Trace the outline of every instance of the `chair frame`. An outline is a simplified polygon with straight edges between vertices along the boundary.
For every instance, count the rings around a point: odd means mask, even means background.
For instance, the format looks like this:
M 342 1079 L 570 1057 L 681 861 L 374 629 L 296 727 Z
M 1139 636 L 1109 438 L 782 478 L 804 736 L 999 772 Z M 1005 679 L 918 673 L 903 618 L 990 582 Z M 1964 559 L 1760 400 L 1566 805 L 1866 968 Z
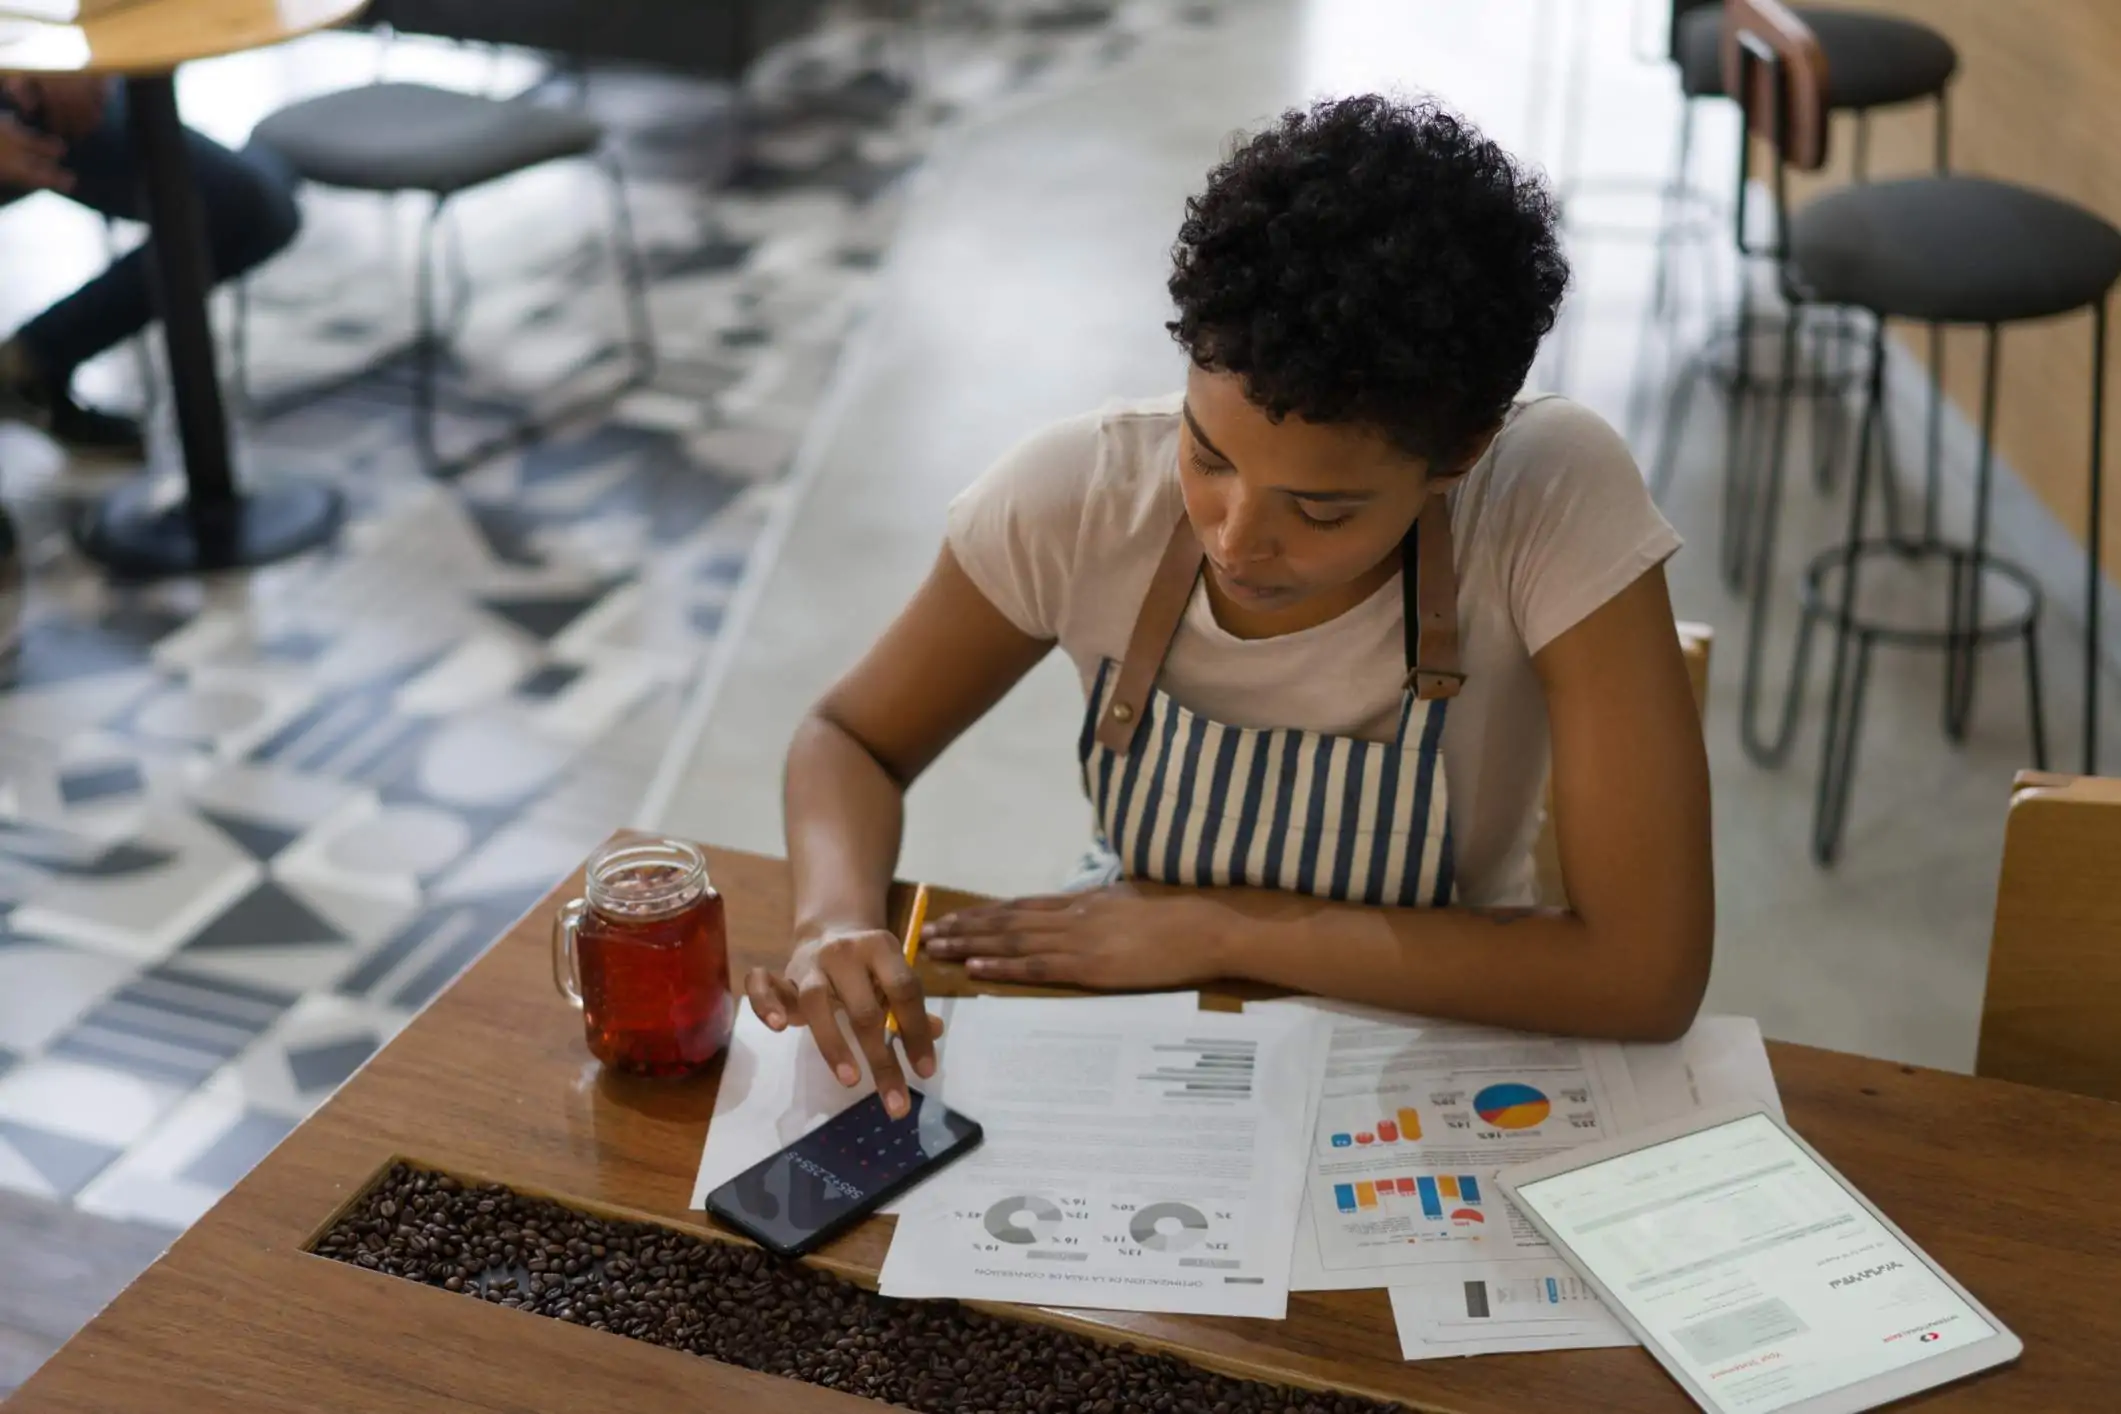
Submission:
M 606 243 L 615 257 L 625 309 L 630 370 L 618 386 L 580 406 L 514 419 L 501 431 L 445 458 L 439 446 L 440 363 L 470 301 L 470 280 L 460 240 L 449 241 L 456 295 L 446 318 L 437 309 L 438 246 L 452 201 L 489 183 L 432 196 L 418 239 L 414 293 L 415 331 L 411 341 L 389 348 L 349 372 L 281 393 L 261 403 L 251 401 L 249 386 L 248 281 L 239 283 L 236 290 L 235 373 L 238 389 L 252 415 L 266 421 L 283 416 L 343 390 L 382 379 L 407 358 L 412 361 L 411 392 L 416 447 L 426 470 L 439 479 L 449 480 L 505 451 L 537 441 L 549 427 L 648 384 L 655 375 L 657 356 L 648 300 L 648 276 L 635 233 L 622 163 L 607 142 L 585 159 L 601 173 L 611 206 L 611 223 Z M 577 87 L 577 102 L 587 96 L 587 70 L 565 70 Z M 387 198 L 403 193 L 378 192 Z
M 1870 367 L 1845 539 L 1811 560 L 1801 582 L 1802 622 L 1780 716 L 1772 733 L 1760 730 L 1759 699 L 1791 392 L 1795 379 L 1795 327 L 1809 296 L 1786 254 L 1787 171 L 1819 169 L 1825 162 L 1823 94 L 1825 77 L 1815 38 L 1781 0 L 1730 0 L 1725 55 L 1733 92 L 1745 95 L 1746 131 L 1771 145 L 1780 291 L 1793 312 L 1784 332 L 1774 420 L 1765 473 L 1757 482 L 1746 656 L 1741 692 L 1741 740 L 1758 764 L 1780 766 L 1791 751 L 1816 628 L 1826 622 L 1834 627 L 1834 655 L 1813 827 L 1813 856 L 1823 866 L 1838 858 L 1852 787 L 1871 651 L 1880 644 L 1941 650 L 1947 658 L 1942 724 L 1949 740 L 1964 740 L 1971 714 L 1978 652 L 1984 645 L 2017 639 L 2024 645 L 2032 757 L 2045 770 L 2047 753 L 2036 635 L 2043 596 L 2030 573 L 1988 550 L 2001 325 L 1986 323 L 1974 524 L 1970 544 L 1952 544 L 1939 531 L 1934 480 L 1921 534 L 1908 535 L 1893 518 L 1891 493 L 1885 493 L 1889 529 L 1882 538 L 1865 535 L 1873 430 L 1883 424 L 1885 313 L 1874 309 Z M 1898 628 L 1863 619 L 1856 610 L 1861 562 L 1883 556 L 1944 558 L 1950 568 L 1946 624 L 1941 630 Z M 2096 519 L 2090 537 L 2091 609 L 2086 648 L 2086 761 L 2095 751 L 2097 705 L 2099 537 Z M 2091 474 L 2095 509 L 2102 452 L 2107 296 L 2095 302 Z M 1980 601 L 1991 573 L 2016 584 L 2027 600 L 2024 610 L 1985 622 Z
M 1748 237 L 1751 127 L 1743 124 L 1737 146 L 1732 241 L 1740 262 L 1737 312 L 1732 322 L 1717 329 L 1687 363 L 1672 394 L 1650 458 L 1649 482 L 1654 498 L 1662 502 L 1676 476 L 1678 450 L 1700 382 L 1713 378 L 1726 394 L 1723 520 L 1719 536 L 1719 567 L 1727 587 L 1739 593 L 1747 588 L 1751 485 L 1748 425 L 1754 396 L 1774 393 L 1780 385 L 1754 368 L 1753 332 L 1759 324 L 1752 285 L 1745 277 L 1747 262 L 1766 261 L 1779 267 L 1784 258 L 1780 235 L 1763 247 Z M 1798 381 L 1797 389 L 1814 400 L 1814 443 L 1824 446 L 1813 469 L 1817 489 L 1828 492 L 1838 482 L 1845 429 L 1845 397 L 1857 380 L 1856 351 L 1869 349 L 1859 327 L 1837 308 L 1833 321 L 1814 328 L 1813 370 Z M 1925 452 L 1926 525 L 1934 529 L 1934 510 L 1941 498 L 1944 327 L 1931 325 L 1928 356 L 1941 382 L 1932 394 Z M 1938 176 L 1950 172 L 1950 85 L 1933 94 L 1933 170 Z M 1852 176 L 1858 184 L 1869 181 L 1870 108 L 1854 108 Z M 1822 52 L 1816 56 L 1822 113 L 1815 136 L 1822 165 L 1835 111 L 1825 105 L 1828 65 Z M 1725 5 L 1726 97 L 1735 101 L 1737 77 L 1730 69 L 1733 28 Z M 1637 386 L 1641 385 L 1650 332 L 1660 316 L 1653 300 L 1638 358 Z M 1893 460 L 1887 426 L 1881 421 L 1873 430 L 1888 466 Z M 1886 480 L 1887 512 L 1897 528 L 1900 510 L 1891 478 Z M 1677 56 L 1680 12 L 1675 6 L 1671 43 Z M 1789 309 L 1785 320 L 1802 325 L 1802 310 Z M 1687 101 L 1682 121 L 1690 118 L 1694 100 Z M 1718 361 L 1727 345 L 1729 363 Z

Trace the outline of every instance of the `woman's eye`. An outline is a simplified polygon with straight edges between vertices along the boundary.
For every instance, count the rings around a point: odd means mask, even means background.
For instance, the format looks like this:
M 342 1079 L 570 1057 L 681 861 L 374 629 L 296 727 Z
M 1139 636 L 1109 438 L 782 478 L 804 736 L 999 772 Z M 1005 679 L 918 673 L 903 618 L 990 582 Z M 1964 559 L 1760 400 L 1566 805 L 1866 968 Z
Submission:
M 1297 511 L 1300 518 L 1308 527 L 1323 530 L 1337 529 L 1345 525 L 1352 517 L 1345 514 L 1329 518 L 1315 517 L 1298 504 Z
M 1196 472 L 1203 475 L 1216 475 L 1228 472 L 1231 468 L 1227 463 L 1211 459 L 1195 449 L 1190 459 Z

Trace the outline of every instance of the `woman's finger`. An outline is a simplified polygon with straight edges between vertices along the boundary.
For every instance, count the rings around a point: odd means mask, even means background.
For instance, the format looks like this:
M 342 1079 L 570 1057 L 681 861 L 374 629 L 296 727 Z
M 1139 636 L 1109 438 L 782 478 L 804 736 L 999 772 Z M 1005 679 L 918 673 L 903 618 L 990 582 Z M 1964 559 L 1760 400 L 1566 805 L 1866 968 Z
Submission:
M 795 1013 L 797 999 L 795 987 L 784 977 L 762 966 L 755 966 L 746 974 L 745 991 L 753 1010 L 772 1030 L 781 1031 L 788 1025 L 790 1015 Z M 797 1013 L 795 1022 L 802 1025 L 802 1017 Z
M 798 1003 L 803 1021 L 811 1031 L 815 1043 L 841 1084 L 851 1087 L 860 1081 L 860 1069 L 840 1029 L 836 1018 L 835 999 L 831 984 L 821 972 L 812 972 L 798 988 Z
M 850 950 L 827 955 L 822 961 L 858 1044 L 868 1061 L 870 1071 L 888 1113 L 894 1118 L 904 1115 L 908 1110 L 907 1086 L 885 1027 L 887 1014 L 874 976 L 861 956 Z
M 1073 983 L 1077 981 L 1077 959 L 1067 954 L 1038 953 L 1022 956 L 997 957 L 985 956 L 972 959 L 967 963 L 967 971 L 985 981 L 1032 983 Z
M 906 964 L 898 950 L 881 946 L 872 957 L 871 968 L 898 1030 L 907 1058 L 916 1073 L 923 1078 L 933 1077 L 936 1068 L 933 1038 L 923 990 L 915 974 Z

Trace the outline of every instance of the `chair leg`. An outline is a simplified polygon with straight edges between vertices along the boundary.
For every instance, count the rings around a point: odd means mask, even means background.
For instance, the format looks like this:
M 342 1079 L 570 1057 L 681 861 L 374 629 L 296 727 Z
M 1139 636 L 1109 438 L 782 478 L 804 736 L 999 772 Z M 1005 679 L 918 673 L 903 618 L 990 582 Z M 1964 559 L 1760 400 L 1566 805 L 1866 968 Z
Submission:
M 1833 863 L 1838 856 L 1851 797 L 1862 722 L 1862 712 L 1874 640 L 1871 632 L 1857 627 L 1855 619 L 1868 487 L 1872 469 L 1869 438 L 1866 434 L 1856 465 L 1847 536 L 1843 544 L 1838 603 L 1833 612 L 1835 640 L 1814 816 L 1813 849 L 1815 861 L 1823 866 Z M 1870 387 L 1865 413 L 1866 425 L 1883 420 L 1884 323 L 1880 319 L 1874 330 Z
M 249 358 L 250 293 L 248 277 L 239 277 L 232 285 L 233 326 L 231 332 L 231 381 L 237 405 L 249 414 L 252 404 Z
M 1674 312 L 1672 253 L 1675 220 L 1684 210 L 1684 198 L 1691 161 L 1693 104 L 1682 98 L 1677 147 L 1673 167 L 1660 204 L 1652 296 L 1643 318 L 1630 385 L 1623 434 L 1631 446 L 1641 446 L 1653 402 L 1651 387 L 1651 351 L 1661 338 L 1669 338 Z
M 1929 327 L 1929 407 L 1926 433 L 1922 545 L 1934 548 L 1941 540 L 1942 445 L 1945 367 L 1944 326 L 1932 323 Z
M 1883 382 L 1882 360 L 1873 368 L 1880 387 L 1880 413 L 1873 425 L 1879 459 L 1877 481 L 1887 539 L 1904 547 L 1912 543 L 1906 534 L 1904 509 L 1901 500 L 1897 473 L 1898 461 L 1894 452 L 1890 417 L 1885 413 L 1882 394 Z M 1878 318 L 1875 323 L 1882 329 L 1885 320 Z
M 136 368 L 136 376 L 140 384 L 143 419 L 151 416 L 158 402 L 158 382 L 149 333 L 144 331 L 132 341 Z M 119 258 L 117 222 L 115 218 L 107 216 L 102 220 L 107 263 L 114 263 Z
M 1763 767 L 1777 767 L 1786 760 L 1794 737 L 1797 714 L 1807 680 L 1816 619 L 1808 607 L 1802 619 L 1780 715 L 1772 736 L 1763 735 L 1759 722 L 1760 684 L 1763 669 L 1770 607 L 1774 596 L 1774 568 L 1781 495 L 1796 368 L 1800 307 L 1792 307 L 1790 321 L 1784 326 L 1768 463 L 1758 479 L 1760 533 L 1752 539 L 1753 562 L 1746 582 L 1750 592 L 1745 662 L 1741 691 L 1741 742 L 1749 757 Z
M 453 341 L 461 337 L 473 298 L 473 287 L 461 222 L 447 218 L 442 224 L 442 248 L 448 260 L 449 297 L 446 316 L 437 321 L 437 330 L 442 338 Z
M 447 206 L 443 199 L 437 198 L 423 223 L 417 256 L 414 409 L 415 445 L 429 474 L 438 474 L 442 465 L 438 448 L 437 415 L 440 339 L 434 306 L 437 229 Z
M 656 349 L 648 297 L 648 280 L 631 215 L 623 168 L 616 154 L 607 151 L 599 157 L 599 165 L 605 173 L 613 211 L 613 242 L 624 293 L 635 381 L 646 382 L 655 375 Z
M 1695 391 L 1699 384 L 1711 375 L 1708 366 L 1708 357 L 1705 352 L 1690 359 L 1682 370 L 1667 403 L 1648 478 L 1649 489 L 1654 500 L 1661 504 L 1668 493 L 1675 475 L 1679 441 L 1685 432 Z
M 2104 294 L 2094 311 L 2094 335 L 2087 541 L 2088 576 L 2086 624 L 2085 688 L 2082 769 L 2085 776 L 2098 774 L 2099 681 L 2102 663 L 2101 602 L 2105 588 L 2101 569 L 2103 530 L 2103 426 L 2106 375 L 2108 300 Z
M 1745 426 L 1751 401 L 1753 314 L 1750 282 L 1741 266 L 1740 292 L 1731 384 L 1728 390 L 1725 432 L 1725 484 L 1720 563 L 1726 587 L 1735 592 L 1742 589 L 1745 570 L 1748 526 L 1744 508 L 1748 497 L 1742 455 L 1745 445 Z
M 1862 631 L 1851 633 L 1845 622 L 1836 635 L 1842 641 L 1854 636 L 1856 646 L 1845 697 L 1843 689 L 1843 644 L 1837 643 L 1835 675 L 1831 686 L 1820 777 L 1815 804 L 1813 851 L 1816 863 L 1828 867 L 1838 859 L 1850 803 L 1874 636 Z M 1845 572 L 1853 579 L 1853 567 Z
M 1992 324 L 1985 329 L 1983 385 L 1981 400 L 1981 447 L 1977 469 L 1971 555 L 1963 575 L 1956 576 L 1948 626 L 1944 723 L 1947 736 L 1954 741 L 1964 741 L 1971 715 L 1981 639 L 1981 617 L 1993 463 L 1993 439 L 1999 372 L 1999 329 Z
M 2044 714 L 2038 646 L 2038 619 L 2036 614 L 2025 626 L 2023 637 L 2027 690 L 2028 721 L 2034 768 L 2043 771 L 2048 769 L 2048 753 Z

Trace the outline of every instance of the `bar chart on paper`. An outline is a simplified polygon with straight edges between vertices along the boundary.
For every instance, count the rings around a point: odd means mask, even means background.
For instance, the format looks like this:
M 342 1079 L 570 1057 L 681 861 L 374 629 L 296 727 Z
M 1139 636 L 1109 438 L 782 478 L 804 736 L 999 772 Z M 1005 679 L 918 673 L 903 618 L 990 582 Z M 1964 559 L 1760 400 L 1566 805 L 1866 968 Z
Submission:
M 1319 1123 L 1319 1151 L 1331 1157 L 1347 1157 L 1348 1149 L 1371 1149 L 1393 1145 L 1419 1145 L 1421 1141 L 1421 1111 L 1406 1102 L 1363 1100 L 1354 1104 L 1339 1102 Z M 1392 1104 L 1389 1113 L 1381 1113 L 1388 1104 Z
M 1485 1224 L 1486 1218 L 1481 1181 L 1474 1175 L 1421 1175 L 1381 1177 L 1334 1184 L 1335 1206 L 1340 1213 L 1354 1215 L 1384 1208 L 1408 1217 L 1418 1212 L 1422 1218 L 1461 1227 Z

